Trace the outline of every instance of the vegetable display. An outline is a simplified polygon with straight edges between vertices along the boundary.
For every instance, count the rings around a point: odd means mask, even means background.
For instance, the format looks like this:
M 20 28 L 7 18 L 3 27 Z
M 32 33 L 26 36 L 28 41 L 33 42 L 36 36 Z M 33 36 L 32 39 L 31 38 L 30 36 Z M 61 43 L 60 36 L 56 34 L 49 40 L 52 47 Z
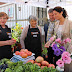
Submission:
M 58 72 L 56 69 L 52 67 L 48 68 L 47 66 L 41 69 L 41 67 L 36 64 L 34 64 L 30 62 L 29 62 L 25 64 L 23 64 L 23 61 L 19 61 L 15 63 L 10 61 L 10 60 L 5 58 L 1 60 L 0 61 L 0 72 Z M 7 65 L 5 69 L 1 68 L 2 65 Z

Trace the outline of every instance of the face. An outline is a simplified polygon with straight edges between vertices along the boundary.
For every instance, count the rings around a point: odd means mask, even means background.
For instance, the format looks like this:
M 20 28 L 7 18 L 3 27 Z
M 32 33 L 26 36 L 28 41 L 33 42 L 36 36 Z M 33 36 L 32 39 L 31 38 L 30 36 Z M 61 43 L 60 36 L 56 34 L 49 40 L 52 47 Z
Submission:
M 37 21 L 32 19 L 31 18 L 30 23 L 33 29 L 34 27 L 35 29 L 37 22 Z
M 0 25 L 3 25 L 1 26 L 5 25 L 6 21 L 7 23 L 7 19 L 5 15 L 4 17 L 0 17 Z
M 54 16 L 54 17 L 56 20 L 60 20 L 62 17 L 63 12 L 60 13 L 54 10 L 53 12 Z
M 48 13 L 50 20 L 53 21 L 55 20 L 53 13 Z

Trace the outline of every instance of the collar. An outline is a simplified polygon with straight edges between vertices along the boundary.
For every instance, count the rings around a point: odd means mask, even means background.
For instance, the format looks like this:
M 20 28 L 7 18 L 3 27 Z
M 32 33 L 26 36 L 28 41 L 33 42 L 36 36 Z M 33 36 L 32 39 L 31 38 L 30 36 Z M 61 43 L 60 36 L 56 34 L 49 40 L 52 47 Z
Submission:
M 49 22 L 56 22 L 56 20 L 52 21 L 49 19 Z
M 8 28 L 7 24 L 6 26 L 5 24 L 5 28 Z M 2 28 L 1 24 L 0 27 L 1 28 Z

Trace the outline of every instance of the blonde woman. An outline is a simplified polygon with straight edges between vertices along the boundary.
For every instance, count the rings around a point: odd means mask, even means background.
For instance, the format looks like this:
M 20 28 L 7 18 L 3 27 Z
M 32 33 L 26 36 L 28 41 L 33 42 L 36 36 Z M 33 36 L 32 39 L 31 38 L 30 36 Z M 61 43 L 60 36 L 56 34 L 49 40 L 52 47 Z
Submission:
M 5 58 L 9 58 L 10 59 L 13 55 L 11 51 L 11 45 L 15 44 L 15 42 L 12 38 L 11 40 L 11 29 L 7 27 L 9 26 L 5 25 L 9 17 L 8 16 L 5 12 L 0 12 L 0 59 Z

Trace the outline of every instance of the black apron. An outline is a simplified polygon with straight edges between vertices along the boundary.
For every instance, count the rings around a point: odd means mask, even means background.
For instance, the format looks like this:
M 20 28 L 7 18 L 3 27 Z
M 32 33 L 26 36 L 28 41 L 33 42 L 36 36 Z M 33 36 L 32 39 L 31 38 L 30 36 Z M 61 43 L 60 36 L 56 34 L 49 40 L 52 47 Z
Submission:
M 6 45 L 4 46 L 0 46 L 0 59 L 5 58 L 11 59 L 10 58 L 12 57 L 11 46 L 12 45 Z M 11 30 L 12 29 L 8 28 L 5 24 L 6 28 L 2 28 L 0 24 L 0 41 L 4 41 L 12 39 L 11 38 Z
M 32 52 L 33 53 L 35 53 L 35 58 L 39 56 L 41 56 L 41 43 L 40 32 L 37 26 L 37 28 L 30 28 L 30 24 L 29 27 L 28 31 L 27 36 L 24 41 L 25 45 L 25 48 Z

